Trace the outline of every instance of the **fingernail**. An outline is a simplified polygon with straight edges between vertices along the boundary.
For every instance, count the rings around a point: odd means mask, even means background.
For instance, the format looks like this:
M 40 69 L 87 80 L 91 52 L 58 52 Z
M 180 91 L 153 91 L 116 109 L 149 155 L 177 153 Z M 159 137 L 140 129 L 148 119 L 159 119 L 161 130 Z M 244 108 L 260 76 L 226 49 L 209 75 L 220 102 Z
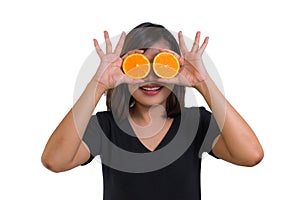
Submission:
M 94 46 L 97 46 L 98 43 L 96 39 L 93 39 Z

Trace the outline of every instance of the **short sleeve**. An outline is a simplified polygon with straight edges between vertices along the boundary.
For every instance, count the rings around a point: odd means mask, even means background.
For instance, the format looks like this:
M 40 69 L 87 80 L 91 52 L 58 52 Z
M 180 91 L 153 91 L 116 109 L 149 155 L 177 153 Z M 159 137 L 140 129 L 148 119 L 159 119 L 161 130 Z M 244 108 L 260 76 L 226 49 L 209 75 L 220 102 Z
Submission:
M 92 161 L 94 157 L 95 157 L 101 154 L 101 129 L 96 115 L 92 115 L 90 119 L 84 134 L 82 139 L 88 147 L 90 152 L 90 159 L 82 165 L 85 165 Z
M 203 142 L 200 149 L 199 154 L 200 158 L 202 155 L 202 153 L 206 152 L 213 156 L 213 157 L 218 158 L 212 153 L 213 143 L 217 136 L 219 136 L 221 132 L 219 127 L 214 116 L 211 112 L 207 110 L 203 107 L 200 107 L 200 120 L 199 129 L 201 133 Z

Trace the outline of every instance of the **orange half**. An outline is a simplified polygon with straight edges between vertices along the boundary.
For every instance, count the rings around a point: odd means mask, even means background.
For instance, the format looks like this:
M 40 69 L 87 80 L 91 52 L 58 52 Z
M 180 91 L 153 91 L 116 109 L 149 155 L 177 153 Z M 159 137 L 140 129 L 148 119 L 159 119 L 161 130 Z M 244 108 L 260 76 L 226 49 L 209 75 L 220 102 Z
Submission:
M 167 52 L 162 52 L 158 54 L 157 54 L 154 59 L 153 62 L 153 69 L 156 75 L 160 77 L 160 78 L 164 78 L 168 79 L 172 78 L 176 76 L 180 68 L 180 65 L 178 60 L 174 54 Z
M 133 79 L 140 79 L 144 78 L 149 74 L 150 70 L 150 63 L 147 57 L 142 54 L 138 53 L 134 53 L 129 55 L 124 59 L 122 66 L 123 72 L 127 75 Z

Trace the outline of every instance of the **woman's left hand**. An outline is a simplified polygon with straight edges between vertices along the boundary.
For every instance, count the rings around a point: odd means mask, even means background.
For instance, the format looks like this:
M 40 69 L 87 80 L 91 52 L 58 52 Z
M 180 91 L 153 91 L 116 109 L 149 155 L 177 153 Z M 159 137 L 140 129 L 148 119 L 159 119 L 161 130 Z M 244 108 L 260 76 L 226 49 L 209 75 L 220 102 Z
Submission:
M 205 38 L 201 46 L 199 46 L 200 38 L 200 34 L 199 30 L 196 34 L 194 42 L 192 47 L 190 51 L 187 49 L 181 30 L 178 34 L 179 41 L 179 45 L 182 53 L 182 55 L 179 59 L 180 65 L 181 65 L 180 70 L 176 77 L 175 77 L 171 79 L 159 79 L 159 81 L 163 82 L 192 87 L 194 87 L 199 83 L 203 81 L 205 81 L 208 76 L 208 74 L 205 68 L 202 58 L 202 56 L 206 47 L 208 43 L 208 37 Z

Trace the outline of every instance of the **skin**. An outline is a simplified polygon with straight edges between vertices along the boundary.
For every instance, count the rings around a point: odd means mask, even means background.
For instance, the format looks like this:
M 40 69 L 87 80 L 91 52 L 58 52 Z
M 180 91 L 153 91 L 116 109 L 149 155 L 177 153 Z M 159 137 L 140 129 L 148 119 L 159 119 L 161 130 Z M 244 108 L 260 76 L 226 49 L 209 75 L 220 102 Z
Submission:
M 263 159 L 264 153 L 259 141 L 254 132 L 248 124 L 224 96 L 220 91 L 207 72 L 202 59 L 203 53 L 208 43 L 208 37 L 206 37 L 201 45 L 199 45 L 200 39 L 200 32 L 197 32 L 195 38 L 194 43 L 190 51 L 188 50 L 184 41 L 182 32 L 179 32 L 178 35 L 180 48 L 182 52 L 183 56 L 179 58 L 181 63 L 181 70 L 178 76 L 174 77 L 173 79 L 167 80 L 162 79 L 158 81 L 167 83 L 178 84 L 193 87 L 201 93 L 212 111 L 221 130 L 221 134 L 215 141 L 212 150 L 215 155 L 224 160 L 237 165 L 246 166 L 254 166 L 260 162 Z
M 139 90 L 135 90 L 136 85 L 142 85 L 152 81 L 153 74 L 149 76 L 150 80 L 134 80 L 123 74 L 121 70 L 122 58 L 119 56 L 125 40 L 125 32 L 121 35 L 119 41 L 113 51 L 108 32 L 104 31 L 104 36 L 106 44 L 106 53 L 101 49 L 97 41 L 94 38 L 94 45 L 101 61 L 95 74 L 78 100 L 66 115 L 51 135 L 45 147 L 41 160 L 45 167 L 54 172 L 60 172 L 72 169 L 87 161 L 90 155 L 89 150 L 82 140 L 83 135 L 90 118 L 98 102 L 107 89 L 113 88 L 122 83 L 127 83 L 132 91 L 137 103 L 131 111 L 131 125 L 134 127 L 144 127 L 151 126 L 153 113 L 159 113 L 159 115 L 164 121 L 154 136 L 145 135 L 137 130 L 137 135 L 141 142 L 150 150 L 154 150 L 166 133 L 172 123 L 172 119 L 166 118 L 162 109 L 165 105 L 165 101 L 170 91 L 168 87 L 164 87 L 162 93 L 148 101 L 143 96 Z M 195 39 L 191 51 L 187 49 L 181 31 L 178 34 L 180 48 L 183 54 L 181 57 L 177 55 L 181 65 L 181 69 L 178 75 L 171 79 L 155 79 L 161 83 L 170 87 L 175 84 L 193 87 L 203 96 L 212 111 L 221 130 L 220 136 L 216 139 L 212 150 L 218 157 L 233 164 L 245 166 L 253 166 L 259 163 L 262 159 L 264 154 L 261 146 L 253 130 L 222 94 L 208 74 L 203 63 L 202 58 L 203 53 L 208 43 L 208 37 L 206 37 L 200 47 L 200 32 L 196 33 Z M 166 46 L 162 43 L 157 43 L 160 45 L 152 48 L 143 53 L 151 60 L 158 51 L 168 51 Z
M 135 100 L 135 105 L 130 111 L 130 123 L 134 130 L 137 137 L 144 146 L 150 151 L 154 151 L 166 134 L 172 123 L 173 119 L 171 118 L 167 118 L 165 108 L 167 99 L 170 94 L 174 84 L 164 84 L 157 82 L 158 77 L 155 74 L 151 68 L 150 74 L 146 78 L 143 83 L 135 85 L 128 85 L 129 90 Z M 145 51 L 139 53 L 144 53 L 151 63 L 156 55 L 161 52 L 161 49 L 166 49 L 170 47 L 163 41 L 159 41 Z M 148 95 L 144 93 L 142 89 L 139 88 L 142 86 L 162 86 L 158 94 L 152 95 Z

